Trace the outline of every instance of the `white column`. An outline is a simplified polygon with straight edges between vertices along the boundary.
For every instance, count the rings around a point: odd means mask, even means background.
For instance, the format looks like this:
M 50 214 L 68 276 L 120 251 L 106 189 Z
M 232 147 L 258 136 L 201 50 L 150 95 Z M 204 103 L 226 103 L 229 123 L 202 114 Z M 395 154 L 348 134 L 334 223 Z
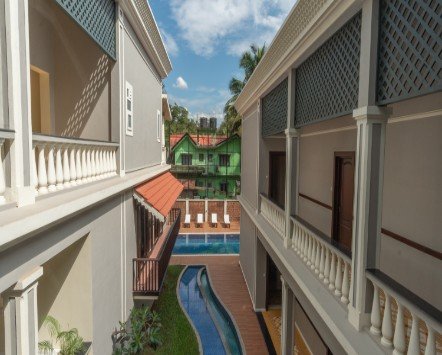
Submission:
M 287 122 L 287 129 L 285 130 L 286 140 L 286 170 L 285 193 L 285 229 L 284 244 L 286 248 L 292 247 L 291 235 L 292 237 L 293 226 L 291 222 L 291 216 L 297 213 L 297 209 L 298 179 L 298 155 L 299 133 L 295 128 L 295 76 L 295 71 L 294 69 L 289 72 L 288 79 L 288 99 Z
M 190 211 L 189 206 L 189 200 L 187 197 L 185 201 L 186 214 L 187 214 L 191 213 L 188 211 Z
M 354 217 L 352 243 L 352 295 L 350 295 L 349 314 L 349 321 L 359 330 L 369 324 L 371 299 L 373 291 L 372 287 L 365 277 L 366 268 L 374 268 L 378 267 L 381 221 L 382 181 L 383 175 L 383 163 L 385 139 L 386 114 L 378 107 L 365 107 L 354 111 L 353 115 L 357 124 L 357 149 L 356 154 L 354 208 L 353 213 Z
M 9 152 L 11 164 L 11 180 L 10 199 L 16 201 L 18 207 L 34 203 L 35 201 L 35 189 L 32 180 L 32 163 L 31 159 L 32 149 L 32 131 L 30 89 L 30 67 L 29 44 L 29 33 L 28 0 L 7 0 L 3 3 L 5 7 L 6 46 L 8 77 L 8 103 L 10 128 L 14 130 L 15 134 L 14 141 Z
M 292 291 L 286 281 L 281 276 L 282 288 L 282 298 L 281 331 L 281 351 L 282 355 L 292 355 L 294 347 L 294 295 Z
M 38 350 L 38 314 L 37 291 L 38 279 L 43 275 L 43 268 L 39 267 L 27 276 L 17 282 L 13 288 L 4 294 L 5 337 L 5 353 L 8 355 L 23 354 L 37 354 Z
M 3 151 L 4 139 L 0 138 L 0 205 L 5 203 L 6 201 L 4 195 L 6 190 L 5 177 L 3 163 Z

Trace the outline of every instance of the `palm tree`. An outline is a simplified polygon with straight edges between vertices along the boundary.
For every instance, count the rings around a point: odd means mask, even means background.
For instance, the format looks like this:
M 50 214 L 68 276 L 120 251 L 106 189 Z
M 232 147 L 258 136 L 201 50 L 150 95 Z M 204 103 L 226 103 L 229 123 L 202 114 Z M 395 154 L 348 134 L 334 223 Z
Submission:
M 266 48 L 265 43 L 262 47 L 252 44 L 249 50 L 243 53 L 241 57 L 239 66 L 244 70 L 244 79 L 241 80 L 234 77 L 230 80 L 229 87 L 232 97 L 227 102 L 224 107 L 225 123 L 222 127 L 230 134 L 239 132 L 241 125 L 241 120 L 234 106 L 235 102 L 238 97 L 260 61 L 264 55 Z

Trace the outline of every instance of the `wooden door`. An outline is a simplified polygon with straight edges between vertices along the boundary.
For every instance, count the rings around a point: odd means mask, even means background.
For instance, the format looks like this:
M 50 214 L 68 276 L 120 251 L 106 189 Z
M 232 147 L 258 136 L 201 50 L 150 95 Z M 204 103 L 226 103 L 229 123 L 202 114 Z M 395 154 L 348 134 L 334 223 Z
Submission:
M 285 190 L 286 168 L 286 156 L 285 152 L 270 152 L 269 163 L 269 198 L 281 207 L 284 208 L 285 204 Z
M 355 152 L 337 152 L 335 155 L 334 178 L 333 211 L 333 225 L 332 234 L 333 240 L 337 241 L 343 248 L 350 252 L 352 248 L 352 233 L 353 211 L 354 183 Z

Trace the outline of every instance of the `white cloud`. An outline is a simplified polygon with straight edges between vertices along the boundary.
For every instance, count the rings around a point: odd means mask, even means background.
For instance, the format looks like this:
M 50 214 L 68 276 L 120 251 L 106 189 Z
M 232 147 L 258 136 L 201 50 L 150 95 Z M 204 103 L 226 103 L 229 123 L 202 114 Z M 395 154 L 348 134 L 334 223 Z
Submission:
M 188 89 L 188 85 L 186 81 L 180 76 L 176 79 L 175 85 L 174 83 L 173 85 L 174 87 L 179 89 L 184 90 Z
M 161 33 L 164 44 L 169 55 L 174 56 L 175 56 L 178 54 L 179 50 L 178 44 L 177 43 L 173 37 L 168 33 L 165 31 L 161 29 Z
M 226 50 L 230 54 L 236 55 L 243 52 L 252 42 L 261 45 L 264 41 L 269 44 L 275 33 L 294 4 L 297 0 L 171 0 L 172 15 L 178 25 L 182 37 L 196 54 L 209 57 L 217 50 Z M 217 48 L 222 46 L 224 41 L 228 48 Z

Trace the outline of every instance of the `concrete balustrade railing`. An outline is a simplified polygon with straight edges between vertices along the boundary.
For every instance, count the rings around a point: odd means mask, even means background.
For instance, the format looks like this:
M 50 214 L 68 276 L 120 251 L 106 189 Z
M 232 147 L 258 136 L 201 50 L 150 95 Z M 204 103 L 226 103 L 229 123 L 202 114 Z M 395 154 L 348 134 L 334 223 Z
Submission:
M 397 354 L 418 355 L 422 353 L 426 355 L 433 355 L 442 353 L 442 321 L 441 312 L 417 297 L 409 291 L 396 283 L 377 270 L 368 270 L 366 274 L 373 286 L 373 300 L 371 314 L 371 323 L 370 332 L 377 337 L 382 345 L 388 349 L 392 349 L 393 354 Z
M 284 238 L 285 232 L 286 221 L 285 220 L 285 211 L 265 196 L 265 195 L 261 194 L 261 206 L 260 210 L 262 215 L 275 230 L 279 233 L 282 238 Z
M 351 259 L 345 254 L 325 239 L 321 237 L 304 223 L 297 218 L 291 217 L 292 229 L 292 248 L 304 262 L 309 267 L 314 271 L 317 276 L 341 302 L 347 305 L 349 301 L 352 274 L 351 271 Z
M 40 195 L 87 183 L 115 175 L 117 170 L 116 152 L 118 148 L 118 144 L 98 141 L 94 141 L 39 135 L 33 135 L 33 152 L 32 156 L 33 182 L 36 194 Z

